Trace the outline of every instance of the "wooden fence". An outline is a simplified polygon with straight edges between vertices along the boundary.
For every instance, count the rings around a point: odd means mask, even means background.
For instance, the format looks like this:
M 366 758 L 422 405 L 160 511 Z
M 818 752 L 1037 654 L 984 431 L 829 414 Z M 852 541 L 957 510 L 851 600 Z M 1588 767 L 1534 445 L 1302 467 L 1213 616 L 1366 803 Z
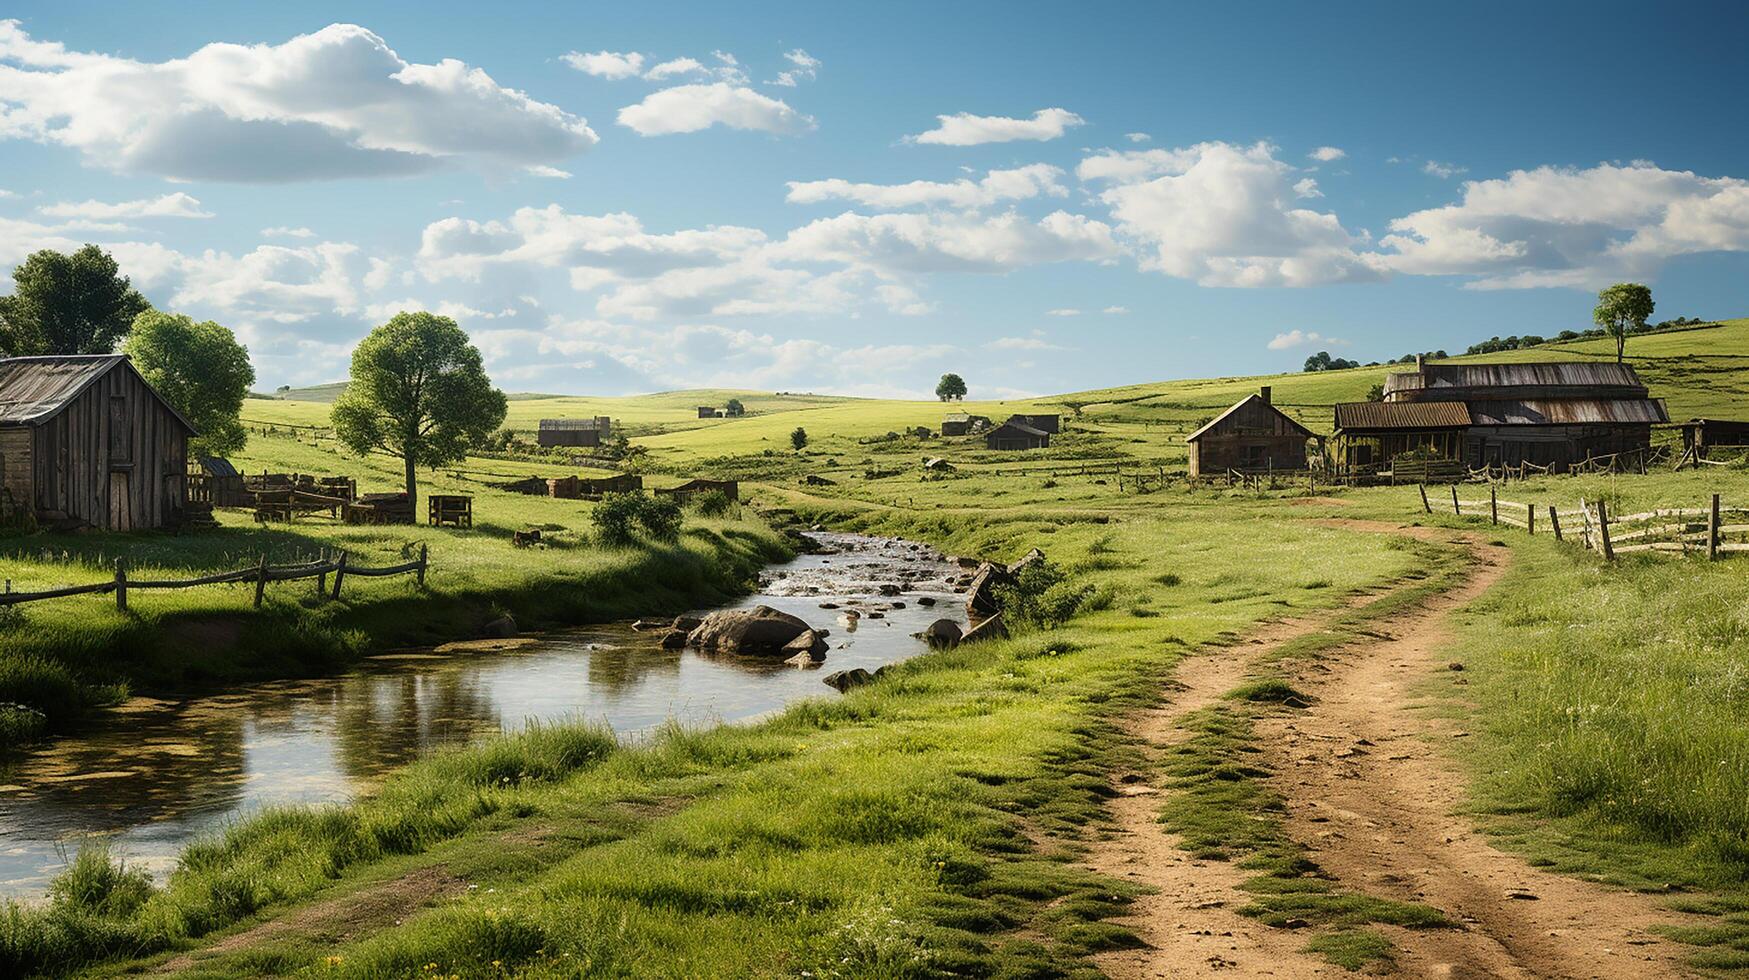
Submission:
M 11 580 L 6 580 L 0 595 L 0 607 L 84 594 L 113 594 L 118 610 L 127 611 L 129 592 L 154 589 L 179 590 L 209 585 L 254 582 L 253 606 L 260 608 L 268 582 L 316 579 L 316 596 L 339 599 L 345 578 L 350 576 L 381 577 L 412 573 L 423 587 L 429 562 L 427 547 L 422 544 L 417 560 L 385 567 L 350 565 L 346 551 L 325 555 L 316 561 L 282 566 L 268 565 L 265 555 L 256 566 L 187 579 L 171 580 L 129 580 L 123 559 L 115 559 L 113 581 L 31 592 L 13 592 Z M 331 593 L 326 584 L 330 573 L 334 576 Z
M 1605 500 L 1580 500 L 1578 507 L 1570 509 L 1499 499 L 1496 488 L 1490 485 L 1488 500 L 1461 500 L 1456 485 L 1450 488 L 1451 507 L 1456 516 L 1486 517 L 1492 524 L 1513 526 L 1533 535 L 1547 532 L 1558 540 L 1578 543 L 1583 549 L 1600 553 L 1608 561 L 1619 555 L 1640 552 L 1707 556 L 1708 560 L 1732 553 L 1749 553 L 1749 507 L 1722 506 L 1720 494 L 1712 494 L 1706 506 L 1695 508 L 1664 508 L 1626 515 L 1611 514 Z M 1424 513 L 1434 513 L 1434 506 L 1425 486 L 1419 487 Z

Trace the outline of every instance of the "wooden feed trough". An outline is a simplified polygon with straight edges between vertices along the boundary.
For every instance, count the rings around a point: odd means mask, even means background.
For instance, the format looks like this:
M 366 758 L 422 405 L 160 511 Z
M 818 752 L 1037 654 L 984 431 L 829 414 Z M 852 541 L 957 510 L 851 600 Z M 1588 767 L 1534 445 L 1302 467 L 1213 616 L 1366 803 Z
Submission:
M 443 495 L 433 494 L 428 496 L 428 523 L 433 526 L 451 526 L 459 528 L 472 528 L 471 495 Z

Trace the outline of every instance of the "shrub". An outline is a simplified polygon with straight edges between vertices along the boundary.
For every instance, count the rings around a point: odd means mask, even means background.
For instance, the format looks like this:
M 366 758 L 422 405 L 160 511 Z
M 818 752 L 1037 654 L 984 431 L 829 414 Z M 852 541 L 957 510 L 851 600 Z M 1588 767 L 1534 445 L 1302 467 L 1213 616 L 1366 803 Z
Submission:
M 1012 583 L 997 586 L 994 591 L 996 601 L 1002 610 L 1005 624 L 1012 630 L 1019 631 L 1050 629 L 1062 625 L 1082 609 L 1094 591 L 1092 584 L 1073 584 L 1058 567 L 1046 561 L 1031 565 L 1023 570 Z
M 635 543 L 637 534 L 641 532 L 659 541 L 672 541 L 678 538 L 683 520 L 679 504 L 670 497 L 653 497 L 641 491 L 607 494 L 591 514 L 598 541 L 611 546 L 623 546 Z
M 143 869 L 129 867 L 123 862 L 112 857 L 106 844 L 96 843 L 82 846 L 72 862 L 50 885 L 50 900 L 56 906 L 109 917 L 124 917 L 132 915 L 152 893 L 151 879 Z
M 703 516 L 720 516 L 730 513 L 735 509 L 736 503 L 725 492 L 713 490 L 695 496 L 691 502 L 691 506 L 694 511 Z

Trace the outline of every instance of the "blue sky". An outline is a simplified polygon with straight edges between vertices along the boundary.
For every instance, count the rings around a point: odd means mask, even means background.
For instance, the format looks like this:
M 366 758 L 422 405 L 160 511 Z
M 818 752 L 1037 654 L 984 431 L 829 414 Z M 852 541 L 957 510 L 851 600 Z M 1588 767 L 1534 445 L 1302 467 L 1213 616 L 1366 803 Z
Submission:
M 112 250 L 156 305 L 232 325 L 250 346 L 263 387 L 341 379 L 352 343 L 400 307 L 451 313 L 473 334 L 505 389 L 613 394 L 710 384 L 883 395 L 928 392 L 945 369 L 965 374 L 976 396 L 1054 392 L 1162 378 L 1291 369 L 1318 348 L 1363 361 L 1587 324 L 1594 290 L 1622 278 L 1653 284 L 1660 317 L 1742 315 L 1749 262 L 1749 139 L 1737 47 L 1749 24 L 1741 5 L 1473 4 L 1450 10 L 1423 5 L 774 4 L 748 5 L 99 5 L 13 4 L 0 37 L 0 262 L 93 240 Z

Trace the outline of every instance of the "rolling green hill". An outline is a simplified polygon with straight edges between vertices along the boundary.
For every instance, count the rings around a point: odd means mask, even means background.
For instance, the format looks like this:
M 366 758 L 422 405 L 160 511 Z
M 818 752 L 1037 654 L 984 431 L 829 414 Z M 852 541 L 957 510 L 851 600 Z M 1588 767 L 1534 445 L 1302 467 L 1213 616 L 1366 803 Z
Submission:
M 610 415 L 665 463 L 789 452 L 789 433 L 798 426 L 808 431 L 817 454 L 863 457 L 862 440 L 917 426 L 938 427 L 945 411 L 961 410 L 1000 419 L 1014 412 L 1060 411 L 1077 417 L 1076 425 L 1088 438 L 1064 441 L 1042 455 L 1128 455 L 1169 464 L 1185 456 L 1181 436 L 1262 385 L 1273 387 L 1275 403 L 1316 431 L 1329 432 L 1333 403 L 1364 400 L 1370 388 L 1400 365 L 1323 372 L 1171 380 L 1020 400 L 968 402 L 948 407 L 937 401 L 887 400 L 707 389 L 622 397 L 524 396 L 511 400 L 507 426 L 531 432 L 541 418 Z M 1697 416 L 1749 418 L 1749 317 L 1712 326 L 1640 336 L 1629 341 L 1628 357 L 1657 397 L 1665 398 L 1673 421 Z M 326 425 L 332 394 L 341 384 L 287 392 L 311 397 L 249 401 L 244 408 L 246 419 L 277 424 Z M 1454 362 L 1518 362 L 1613 359 L 1612 341 L 1587 340 L 1492 354 L 1455 357 Z M 742 399 L 750 414 L 738 419 L 697 419 L 696 406 L 721 404 L 731 397 Z M 955 452 L 956 462 L 978 463 L 979 453 Z

